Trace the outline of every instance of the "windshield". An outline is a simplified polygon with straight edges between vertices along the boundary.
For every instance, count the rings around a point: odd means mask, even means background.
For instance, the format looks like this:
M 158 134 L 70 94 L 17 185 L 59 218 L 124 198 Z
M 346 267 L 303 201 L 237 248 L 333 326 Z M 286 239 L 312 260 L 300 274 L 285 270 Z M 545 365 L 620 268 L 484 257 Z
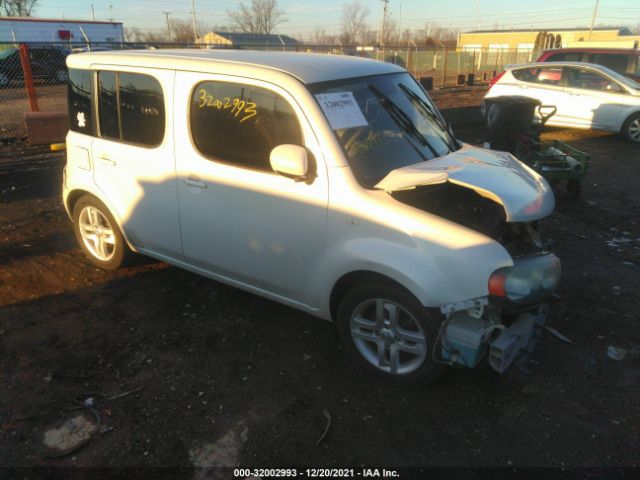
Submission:
M 7 58 L 13 54 L 17 50 L 14 48 L 8 48 L 10 49 L 0 50 L 0 60 L 6 59 Z
M 380 75 L 313 84 L 308 86 L 324 112 L 342 147 L 349 163 L 360 183 L 370 189 L 390 172 L 395 169 L 440 157 L 460 148 L 445 122 L 428 96 L 409 73 Z

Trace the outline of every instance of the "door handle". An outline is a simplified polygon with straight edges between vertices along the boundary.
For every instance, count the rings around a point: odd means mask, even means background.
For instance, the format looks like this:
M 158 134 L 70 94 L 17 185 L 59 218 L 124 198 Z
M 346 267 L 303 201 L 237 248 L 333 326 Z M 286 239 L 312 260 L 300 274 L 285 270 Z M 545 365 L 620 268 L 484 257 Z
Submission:
M 107 164 L 105 165 L 115 166 L 116 164 L 116 162 L 110 158 L 111 157 L 107 154 L 99 154 L 98 157 L 102 163 Z
M 207 188 L 207 185 L 196 176 L 194 175 L 190 175 L 190 176 L 182 181 L 188 186 L 202 189 Z

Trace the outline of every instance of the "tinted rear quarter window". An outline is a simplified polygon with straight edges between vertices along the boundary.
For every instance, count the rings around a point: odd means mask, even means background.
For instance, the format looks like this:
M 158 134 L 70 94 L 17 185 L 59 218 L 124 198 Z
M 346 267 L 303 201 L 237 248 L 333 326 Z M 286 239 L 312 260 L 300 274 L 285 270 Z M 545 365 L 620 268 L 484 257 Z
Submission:
M 77 132 L 90 135 L 94 135 L 94 126 L 92 110 L 92 72 L 88 70 L 69 69 L 68 96 L 68 107 L 71 130 Z
M 192 138 L 197 149 L 205 156 L 219 161 L 257 170 L 272 171 L 269 159 L 271 150 L 281 144 L 302 144 L 302 136 L 295 113 L 286 100 L 276 93 L 259 87 L 232 83 L 212 82 L 203 82 L 196 87 L 192 95 L 190 109 L 190 122 Z

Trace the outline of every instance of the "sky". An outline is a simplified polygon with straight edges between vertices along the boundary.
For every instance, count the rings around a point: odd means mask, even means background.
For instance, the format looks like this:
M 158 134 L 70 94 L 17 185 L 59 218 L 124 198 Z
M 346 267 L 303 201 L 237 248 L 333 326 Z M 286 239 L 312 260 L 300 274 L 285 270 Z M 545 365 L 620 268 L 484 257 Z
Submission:
M 540 29 L 552 27 L 574 27 L 590 25 L 596 0 L 537 0 L 530 2 L 495 0 L 389 0 L 389 10 L 392 18 L 402 29 L 419 29 L 429 22 L 461 31 L 479 29 L 506 28 L 527 28 Z M 171 18 L 190 19 L 191 0 L 40 0 L 34 16 L 48 18 L 91 19 L 93 3 L 96 20 L 112 20 L 123 22 L 125 27 L 137 27 L 143 29 L 159 29 L 165 26 L 165 11 L 171 14 Z M 288 21 L 280 26 L 277 33 L 288 34 L 307 34 L 319 27 L 330 34 L 338 34 L 340 30 L 343 7 L 347 0 L 304 1 L 300 0 L 278 0 L 278 4 L 285 12 Z M 640 26 L 640 2 L 636 0 L 600 0 L 595 24 Z M 194 0 L 197 17 L 205 26 L 230 24 L 227 11 L 236 9 L 239 2 L 235 0 Z M 368 22 L 373 30 L 381 21 L 383 4 L 382 0 L 360 0 L 370 11 Z

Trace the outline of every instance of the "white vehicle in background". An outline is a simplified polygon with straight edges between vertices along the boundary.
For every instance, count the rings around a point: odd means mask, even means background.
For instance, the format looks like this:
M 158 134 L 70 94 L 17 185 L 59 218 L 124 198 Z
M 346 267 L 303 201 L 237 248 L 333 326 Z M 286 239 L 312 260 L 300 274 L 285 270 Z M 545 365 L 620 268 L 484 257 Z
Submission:
M 79 245 L 94 264 L 106 269 L 118 268 L 133 250 L 335 322 L 346 348 L 356 361 L 383 376 L 406 382 L 427 382 L 435 379 L 443 364 L 475 367 L 484 359 L 501 372 L 523 360 L 536 343 L 546 316 L 545 297 L 559 283 L 560 261 L 544 248 L 537 222 L 552 213 L 555 198 L 546 180 L 508 154 L 477 148 L 458 142 L 425 91 L 406 70 L 392 64 L 352 57 L 274 52 L 202 50 L 161 50 L 87 53 L 70 56 L 68 155 L 63 188 L 63 202 L 72 220 Z
M 600 65 L 575 62 L 543 62 L 508 67 L 490 82 L 490 87 L 484 98 L 507 96 L 522 96 L 537 99 L 544 105 L 551 105 L 557 108 L 556 113 L 547 121 L 546 125 L 602 130 L 620 133 L 631 142 L 640 143 L 640 85 L 629 78 Z M 482 106 L 489 123 L 494 112 Z

